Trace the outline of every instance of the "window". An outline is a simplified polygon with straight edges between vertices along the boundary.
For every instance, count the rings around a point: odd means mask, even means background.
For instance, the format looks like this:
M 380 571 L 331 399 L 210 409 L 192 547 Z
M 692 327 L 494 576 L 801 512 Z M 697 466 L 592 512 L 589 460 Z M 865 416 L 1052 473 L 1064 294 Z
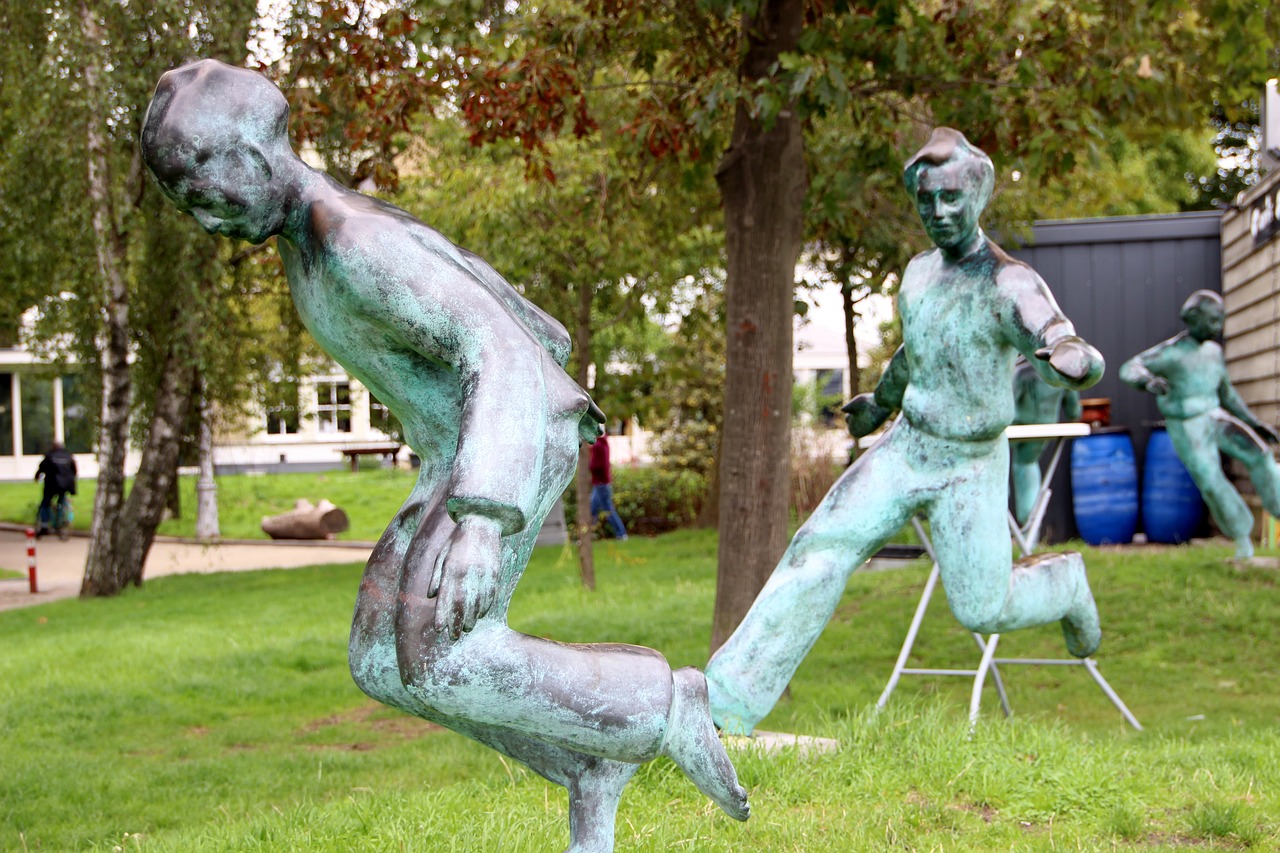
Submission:
M 346 380 L 340 381 L 317 381 L 317 419 L 319 432 L 323 434 L 342 433 L 351 433 L 351 410 L 350 387 Z
M 89 396 L 85 392 L 82 376 L 65 376 L 61 378 L 63 393 L 63 411 L 64 441 L 66 449 L 73 453 L 93 453 L 93 437 L 94 421 Z
M 300 411 L 299 388 L 296 380 L 289 378 L 273 379 L 264 394 L 265 427 L 268 434 L 275 435 L 295 434 L 299 431 Z
M 370 407 L 370 426 L 395 440 L 401 440 L 401 426 L 397 417 L 370 391 L 369 395 Z
M 22 453 L 26 455 L 43 455 L 49 450 L 54 434 L 53 379 L 29 375 L 23 375 L 20 383 L 22 415 Z
M 0 455 L 9 456 L 14 455 L 13 436 L 13 411 L 12 388 L 12 375 L 7 373 L 0 373 Z

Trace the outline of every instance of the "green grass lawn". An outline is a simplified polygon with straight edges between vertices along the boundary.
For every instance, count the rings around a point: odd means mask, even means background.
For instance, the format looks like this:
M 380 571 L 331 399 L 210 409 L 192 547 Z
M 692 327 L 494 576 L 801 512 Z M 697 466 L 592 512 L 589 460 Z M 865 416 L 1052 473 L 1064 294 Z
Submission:
M 316 503 L 327 498 L 347 513 L 352 527 L 338 539 L 375 542 L 408 495 L 417 473 L 373 467 L 353 473 L 345 469 L 321 473 L 288 473 L 253 475 L 226 475 L 217 477 L 220 527 L 224 539 L 268 539 L 260 527 L 262 517 L 288 511 L 300 497 Z M 38 483 L 0 482 L 0 520 L 31 525 L 39 504 L 42 488 Z M 195 476 L 183 476 L 179 482 L 181 517 L 163 522 L 157 531 L 163 535 L 194 537 L 195 521 Z M 96 480 L 80 480 L 74 501 L 75 513 L 73 528 L 87 530 L 90 524 Z
M 817 757 L 739 755 L 737 767 L 752 793 L 753 818 L 741 825 L 718 813 L 665 759 L 645 766 L 622 799 L 618 851 L 963 851 L 1280 849 L 1280 623 L 1280 574 L 1225 563 L 1226 547 L 1086 551 L 1106 633 L 1098 663 L 1148 730 L 1131 732 L 1081 668 L 1005 668 L 1015 718 L 1004 721 L 990 689 L 983 722 L 967 737 L 967 679 L 905 679 L 885 714 L 871 714 L 907 627 L 928 567 L 855 575 L 836 616 L 764 728 L 837 737 L 843 749 Z M 0 615 L 0 850 L 284 851 L 561 851 L 567 842 L 564 792 L 481 746 L 370 702 L 351 684 L 344 657 L 358 565 L 163 579 L 112 600 L 61 602 Z M 515 601 L 512 624 L 523 630 L 564 640 L 637 642 L 661 649 L 674 666 L 704 663 L 714 590 L 714 536 L 687 532 L 597 548 L 598 592 L 582 591 L 571 556 L 559 548 L 537 552 Z M 916 648 L 919 665 L 973 666 L 977 650 L 937 597 Z M 1012 656 L 1063 656 L 1060 632 L 1047 628 L 1004 636 L 1000 652 Z

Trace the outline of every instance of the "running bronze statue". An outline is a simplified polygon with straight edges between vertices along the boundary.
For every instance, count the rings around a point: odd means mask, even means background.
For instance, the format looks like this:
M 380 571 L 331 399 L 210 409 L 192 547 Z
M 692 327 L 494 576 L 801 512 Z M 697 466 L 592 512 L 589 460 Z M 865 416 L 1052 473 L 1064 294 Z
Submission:
M 563 370 L 571 345 L 566 329 L 524 298 L 482 259 L 458 247 L 404 211 L 341 186 L 297 157 L 287 139 L 288 104 L 276 86 L 256 73 L 205 59 L 164 74 L 145 117 L 141 140 L 144 159 L 167 197 L 208 231 L 260 244 L 275 234 L 295 305 L 314 338 L 397 415 L 423 466 L 411 493 L 374 549 L 360 585 L 350 642 L 349 664 L 356 683 L 373 698 L 462 733 L 524 763 L 569 790 L 570 852 L 599 853 L 613 850 L 617 800 L 640 763 L 668 755 L 697 786 L 733 818 L 747 819 L 748 799 L 712 724 L 704 675 L 692 667 L 673 672 L 661 654 L 646 648 L 616 644 L 570 645 L 518 633 L 507 626 L 507 608 L 544 518 L 573 475 L 580 442 L 597 438 L 604 415 Z
M 974 632 L 995 633 L 1060 621 L 1069 652 L 1083 658 L 1095 652 L 1101 637 L 1096 607 L 1079 553 L 1042 554 L 1013 561 L 1007 518 L 1009 452 L 1004 430 L 1014 419 L 1013 379 L 1015 360 L 1021 352 L 1046 382 L 1075 390 L 1096 384 L 1105 367 L 1100 353 L 1077 335 L 1038 274 L 990 242 L 978 224 L 994 186 L 991 160 L 956 131 L 940 127 L 905 167 L 905 184 L 935 248 L 916 256 L 905 270 L 897 300 L 904 338 L 874 393 L 861 395 L 846 406 L 851 433 L 859 437 L 875 431 L 896 409 L 902 412 L 879 441 L 846 470 L 796 536 L 739 627 L 711 659 L 707 669 L 713 715 L 723 730 L 747 735 L 768 714 L 831 617 L 852 573 L 917 512 L 927 516 L 949 605 L 959 621 Z
M 1130 359 L 1121 366 L 1120 379 L 1138 389 L 1155 394 L 1173 446 L 1205 500 L 1219 528 L 1236 543 L 1235 558 L 1246 559 L 1254 556 L 1251 535 L 1254 515 L 1222 469 L 1221 453 L 1242 462 L 1266 511 L 1280 517 L 1280 472 L 1269 445 L 1280 443 L 1276 430 L 1257 419 L 1235 390 L 1228 377 L 1222 348 L 1216 341 L 1224 326 L 1223 298 L 1210 290 L 1192 292 L 1179 313 L 1188 329 Z

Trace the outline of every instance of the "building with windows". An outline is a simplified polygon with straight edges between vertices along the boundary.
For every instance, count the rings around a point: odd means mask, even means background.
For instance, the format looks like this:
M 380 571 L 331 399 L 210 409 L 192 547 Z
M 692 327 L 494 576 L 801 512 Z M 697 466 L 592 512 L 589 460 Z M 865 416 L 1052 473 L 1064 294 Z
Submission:
M 96 461 L 92 447 L 93 412 L 89 410 L 91 396 L 86 394 L 79 377 L 73 373 L 66 375 L 21 347 L 0 348 L 0 480 L 32 479 L 39 463 L 54 441 L 62 442 L 75 456 L 80 470 L 86 476 L 96 476 Z

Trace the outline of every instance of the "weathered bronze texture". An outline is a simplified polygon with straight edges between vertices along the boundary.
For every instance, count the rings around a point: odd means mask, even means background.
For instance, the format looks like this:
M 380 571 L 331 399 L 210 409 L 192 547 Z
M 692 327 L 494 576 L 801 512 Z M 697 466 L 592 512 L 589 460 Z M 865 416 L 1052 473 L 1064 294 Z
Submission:
M 904 180 L 935 248 L 914 257 L 904 273 L 898 298 L 904 340 L 874 393 L 861 395 L 845 406 L 851 431 L 858 437 L 876 429 L 896 410 L 903 412 L 880 441 L 846 470 L 796 536 L 740 626 L 707 665 L 713 715 L 724 730 L 747 734 L 769 712 L 834 612 L 851 574 L 916 513 L 927 515 L 949 605 L 959 621 L 974 632 L 993 633 L 1060 621 L 1070 653 L 1088 657 L 1100 643 L 1098 616 L 1079 553 L 1045 554 L 1013 562 L 1007 518 L 1009 449 L 1003 430 L 1014 420 L 1013 375 L 1015 359 L 1022 352 L 1045 382 L 1072 389 L 1088 388 L 1101 377 L 1105 363 L 1097 350 L 1078 337 L 1040 277 L 1028 266 L 1010 257 L 984 235 L 978 221 L 994 186 L 994 170 L 989 158 L 953 129 L 938 128 L 927 145 L 905 165 Z
M 1245 468 L 1265 509 L 1273 516 L 1280 516 L 1280 472 L 1269 445 L 1280 443 L 1276 430 L 1258 419 L 1240 397 L 1230 382 L 1221 345 L 1216 340 L 1223 330 L 1224 307 L 1221 295 L 1204 289 L 1191 294 L 1180 310 L 1187 330 L 1127 360 L 1120 369 L 1120 379 L 1135 388 L 1155 394 L 1174 449 L 1195 482 L 1220 529 L 1236 543 L 1236 558 L 1252 558 L 1253 513 L 1222 470 L 1221 453 L 1240 462 Z
M 1020 356 L 1015 367 L 1014 378 L 1015 424 L 1047 424 L 1080 420 L 1082 409 L 1078 391 L 1048 384 L 1032 364 Z M 1019 524 L 1026 524 L 1042 485 L 1040 457 L 1048 441 L 1025 440 L 1014 442 L 1011 447 L 1012 459 L 1012 486 L 1016 519 Z
M 605 418 L 563 369 L 571 344 L 564 327 L 528 301 L 481 258 L 454 245 L 403 210 L 346 188 L 299 160 L 287 140 L 288 104 L 273 83 L 255 73 L 206 59 L 164 74 L 157 87 L 141 132 L 144 157 L 167 197 L 209 231 L 258 243 L 275 234 L 296 308 L 318 342 L 398 416 L 422 466 L 412 492 L 374 549 L 360 586 L 350 643 L 350 667 L 356 683 L 373 698 L 472 737 L 570 789 L 571 852 L 612 851 L 618 797 L 640 763 L 665 754 L 733 818 L 747 818 L 748 800 L 710 719 L 704 675 L 691 667 L 674 672 L 658 651 L 629 645 L 571 645 L 525 635 L 507 627 L 507 610 L 544 518 L 572 477 L 581 440 L 594 441 Z

